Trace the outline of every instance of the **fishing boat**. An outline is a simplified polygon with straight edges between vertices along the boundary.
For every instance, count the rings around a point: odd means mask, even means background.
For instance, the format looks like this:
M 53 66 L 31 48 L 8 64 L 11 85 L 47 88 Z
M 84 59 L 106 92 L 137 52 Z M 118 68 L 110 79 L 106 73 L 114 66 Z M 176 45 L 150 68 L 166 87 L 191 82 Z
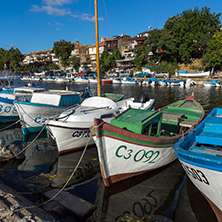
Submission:
M 185 81 L 183 80 L 173 80 L 171 79 L 166 81 L 168 86 L 184 86 L 185 85 Z
M 222 180 L 222 148 L 221 150 L 222 142 L 222 108 L 214 108 L 204 120 L 176 143 L 174 146 L 174 150 L 182 166 L 190 179 L 193 183 L 200 191 L 209 203 L 214 211 L 218 221 L 222 222 L 222 204 L 221 200 Z
M 220 81 L 216 80 L 212 80 L 208 82 L 203 82 L 204 87 L 217 87 L 221 86 L 221 85 Z
M 160 86 L 167 86 L 167 83 L 165 79 L 160 79 L 157 81 L 157 85 Z
M 98 155 L 100 163 L 102 175 L 105 185 L 109 186 L 114 183 L 161 167 L 170 163 L 176 159 L 175 153 L 173 150 L 173 146 L 179 139 L 182 135 L 186 135 L 189 131 L 199 124 L 199 123 L 204 117 L 205 112 L 201 105 L 191 96 L 188 98 L 175 102 L 156 111 L 150 110 L 133 109 L 133 108 L 128 109 L 110 122 L 109 124 L 100 119 L 94 119 L 94 125 L 90 129 L 98 151 Z
M 153 86 L 157 85 L 157 79 L 155 78 L 148 78 L 150 79 L 145 80 L 140 84 L 144 85 L 146 85 L 149 86 L 147 85 Z
M 202 72 L 196 72 L 190 73 L 186 70 L 182 70 L 184 71 L 176 71 L 175 74 L 177 77 L 183 77 L 194 78 L 209 77 L 211 73 L 210 71 Z
M 101 84 L 112 84 L 112 79 L 101 79 Z
M 55 78 L 55 82 L 58 83 L 70 82 L 70 79 L 69 79 L 65 77 L 61 77 L 59 76 Z
M 216 87 L 215 83 L 211 81 L 209 82 L 203 82 L 203 86 L 206 87 Z
M 77 83 L 89 83 L 89 79 L 85 76 L 78 76 L 74 78 L 74 82 Z
M 53 90 L 37 93 L 33 93 L 32 97 L 30 102 L 17 101 L 14 103 L 20 119 L 21 120 L 21 124 L 23 135 L 25 135 L 43 130 L 48 119 L 48 118 L 52 117 L 57 116 L 67 109 L 71 107 L 81 103 L 81 96 L 83 99 L 87 95 L 89 95 L 89 89 L 90 88 L 86 87 L 85 92 L 72 91 L 64 90 Z
M 89 128 L 94 124 L 94 118 L 102 118 L 104 121 L 109 122 L 118 115 L 122 112 L 127 109 L 131 106 L 138 109 L 152 109 L 155 103 L 155 99 L 149 99 L 149 101 L 146 101 L 147 97 L 144 95 L 140 95 L 137 100 L 130 98 L 126 99 L 122 99 L 116 102 L 114 98 L 110 99 L 111 98 L 108 93 L 106 98 L 102 94 L 101 97 L 94 96 L 86 99 L 77 107 L 72 108 L 67 110 L 60 114 L 58 118 L 51 119 L 47 126 L 49 130 L 52 134 L 56 141 L 58 149 L 59 154 L 70 152 L 84 148 L 86 145 L 90 146 L 94 145 L 94 140 L 90 136 L 90 132 Z
M 124 95 L 123 94 L 109 93 L 104 93 L 100 96 L 105 97 L 111 99 L 116 102 L 117 102 L 123 99 L 124 97 Z
M 24 87 L 26 85 L 22 80 L 20 77 L 14 76 L 0 76 L 0 92 L 5 90 L 6 89 L 20 87 Z
M 137 84 L 137 80 L 131 77 L 124 77 L 121 79 L 121 83 L 126 85 L 130 84 L 130 85 L 134 84 L 133 85 Z
M 101 118 L 110 123 L 111 119 L 118 115 L 119 113 L 117 104 L 112 100 L 108 98 L 95 96 L 94 97 L 90 97 L 86 99 L 78 106 L 61 113 L 58 118 L 53 118 L 55 119 L 50 120 L 47 126 L 49 130 L 52 134 L 55 139 L 57 144 L 58 152 L 60 154 L 66 153 L 84 148 L 87 144 L 89 146 L 94 145 L 94 142 L 90 135 L 89 127 L 93 125 L 94 118 Z
M 30 101 L 33 94 L 33 93 L 37 93 L 45 91 L 45 89 L 44 88 L 26 87 L 20 87 L 16 88 L 12 88 L 4 90 L 0 92 L 0 123 L 4 123 L 11 122 L 19 120 L 19 116 L 17 112 L 15 105 L 14 107 L 14 102 L 17 101 Z
M 129 107 L 137 109 L 148 110 L 152 110 L 155 104 L 155 100 L 154 99 L 150 99 L 147 94 L 141 93 L 140 93 L 138 97 L 139 98 L 128 98 L 117 102 L 118 107 L 120 112 L 121 113 L 129 108 Z
M 121 79 L 116 78 L 112 78 L 112 84 L 121 84 L 122 83 Z

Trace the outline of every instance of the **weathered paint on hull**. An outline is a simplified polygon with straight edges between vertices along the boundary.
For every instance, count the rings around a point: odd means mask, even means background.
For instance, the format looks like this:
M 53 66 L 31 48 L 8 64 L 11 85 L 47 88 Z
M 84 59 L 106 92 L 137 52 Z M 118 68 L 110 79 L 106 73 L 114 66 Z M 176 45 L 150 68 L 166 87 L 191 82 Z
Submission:
M 222 172 L 212 170 L 190 164 L 179 159 L 181 163 L 182 166 L 192 182 L 197 187 L 207 200 L 211 206 L 215 213 L 219 222 L 222 222 L 222 204 L 221 200 L 222 180 Z
M 58 147 L 58 153 L 61 154 L 72 152 L 76 150 L 82 149 L 86 147 L 84 146 L 90 146 L 94 145 L 94 141 L 93 140 L 90 136 L 90 133 L 89 128 L 79 128 L 81 127 L 76 128 L 72 127 L 56 126 L 56 121 L 51 121 L 49 127 L 50 130 L 56 139 L 57 149 Z
M 170 144 L 150 145 L 144 141 L 138 141 L 134 137 L 134 142 L 120 136 L 119 137 L 104 133 L 98 133 L 97 136 L 94 132 L 93 138 L 97 146 L 101 170 L 105 185 L 109 186 L 113 183 L 144 173 L 161 167 L 166 165 L 172 162 L 176 159 L 175 153 L 172 148 L 174 145 Z M 142 135 L 139 136 L 142 137 Z
M 13 100 L 12 99 L 8 99 L 6 98 L 0 97 L 0 123 L 4 123 L 16 121 L 20 118 L 19 117 L 17 111 L 13 103 Z
M 46 128 L 45 124 L 46 124 L 48 119 L 57 115 L 58 115 L 66 109 L 64 108 L 59 108 L 51 106 L 29 105 L 31 103 L 23 104 L 19 104 L 15 103 L 16 107 L 19 114 L 19 117 L 21 121 L 22 130 L 24 135 L 27 135 L 31 133 L 35 133 L 40 131 L 44 126 L 46 130 Z

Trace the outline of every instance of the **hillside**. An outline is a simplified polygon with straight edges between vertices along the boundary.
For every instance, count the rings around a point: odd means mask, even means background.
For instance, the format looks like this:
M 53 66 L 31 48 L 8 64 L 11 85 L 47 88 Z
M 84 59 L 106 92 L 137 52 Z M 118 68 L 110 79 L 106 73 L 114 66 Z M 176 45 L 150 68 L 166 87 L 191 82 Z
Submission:
M 189 72 L 199 72 L 203 71 L 204 67 L 202 64 L 202 59 L 197 59 L 193 61 L 192 64 L 183 64 L 179 65 L 180 69 L 179 67 L 179 71 L 186 70 Z

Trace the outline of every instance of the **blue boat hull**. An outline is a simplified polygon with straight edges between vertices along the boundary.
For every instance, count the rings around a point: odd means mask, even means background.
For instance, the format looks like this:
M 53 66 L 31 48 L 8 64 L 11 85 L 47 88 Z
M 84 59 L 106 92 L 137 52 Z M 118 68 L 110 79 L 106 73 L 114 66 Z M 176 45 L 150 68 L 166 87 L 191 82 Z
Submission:
M 214 108 L 208 116 L 195 128 L 186 136 L 182 138 L 174 145 L 174 149 L 179 160 L 182 166 L 192 182 L 198 188 L 208 201 L 215 213 L 217 217 L 218 221 L 222 221 L 222 205 L 221 198 L 222 184 L 222 117 L 222 108 Z
M 16 121 L 20 118 L 19 117 L 17 111 L 13 103 L 13 100 L 11 99 L 4 98 L 0 96 L 0 123 L 4 123 Z

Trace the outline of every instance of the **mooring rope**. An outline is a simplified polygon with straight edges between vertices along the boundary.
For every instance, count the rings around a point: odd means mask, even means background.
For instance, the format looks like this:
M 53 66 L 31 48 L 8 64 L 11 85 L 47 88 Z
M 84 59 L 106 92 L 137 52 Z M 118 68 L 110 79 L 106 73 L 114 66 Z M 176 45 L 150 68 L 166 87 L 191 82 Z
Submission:
M 62 111 L 64 112 L 70 109 L 72 109 L 72 112 L 71 112 L 65 116 L 63 117 L 56 117 L 61 114 L 59 113 L 60 114 L 55 114 L 55 115 L 47 118 L 50 120 L 51 120 L 55 118 L 57 119 L 61 119 L 67 117 L 72 114 L 73 114 L 74 110 L 78 108 L 80 105 L 78 104 L 76 104 L 74 105 L 66 108 Z M 40 125 L 42 124 L 40 123 L 35 122 L 35 119 L 31 116 L 23 109 L 21 105 L 17 103 L 17 104 L 22 111 L 32 120 L 36 123 Z
M 66 187 L 74 175 L 80 164 L 85 154 L 86 150 L 88 146 L 89 141 L 91 137 L 91 133 L 90 132 L 90 137 L 88 138 L 84 149 L 77 164 L 72 173 L 66 182 L 60 190 L 52 197 L 48 200 L 44 202 L 37 205 L 35 205 L 24 207 L 18 208 L 13 210 L 14 213 L 18 212 L 24 209 L 29 209 L 42 206 L 48 203 L 57 197 Z M 92 128 L 91 132 L 93 130 Z
M 29 146 L 35 142 L 38 137 L 39 137 L 45 128 L 47 124 L 47 121 L 43 126 L 43 128 L 41 130 L 33 140 L 24 148 L 19 152 L 14 154 L 13 156 L 5 160 L 8 161 L 11 159 L 16 157 L 25 151 Z
M 5 130 L 6 129 L 11 127 L 11 126 L 15 125 L 20 122 L 20 119 L 10 125 L 5 127 L 1 129 L 0 128 L 0 132 Z

